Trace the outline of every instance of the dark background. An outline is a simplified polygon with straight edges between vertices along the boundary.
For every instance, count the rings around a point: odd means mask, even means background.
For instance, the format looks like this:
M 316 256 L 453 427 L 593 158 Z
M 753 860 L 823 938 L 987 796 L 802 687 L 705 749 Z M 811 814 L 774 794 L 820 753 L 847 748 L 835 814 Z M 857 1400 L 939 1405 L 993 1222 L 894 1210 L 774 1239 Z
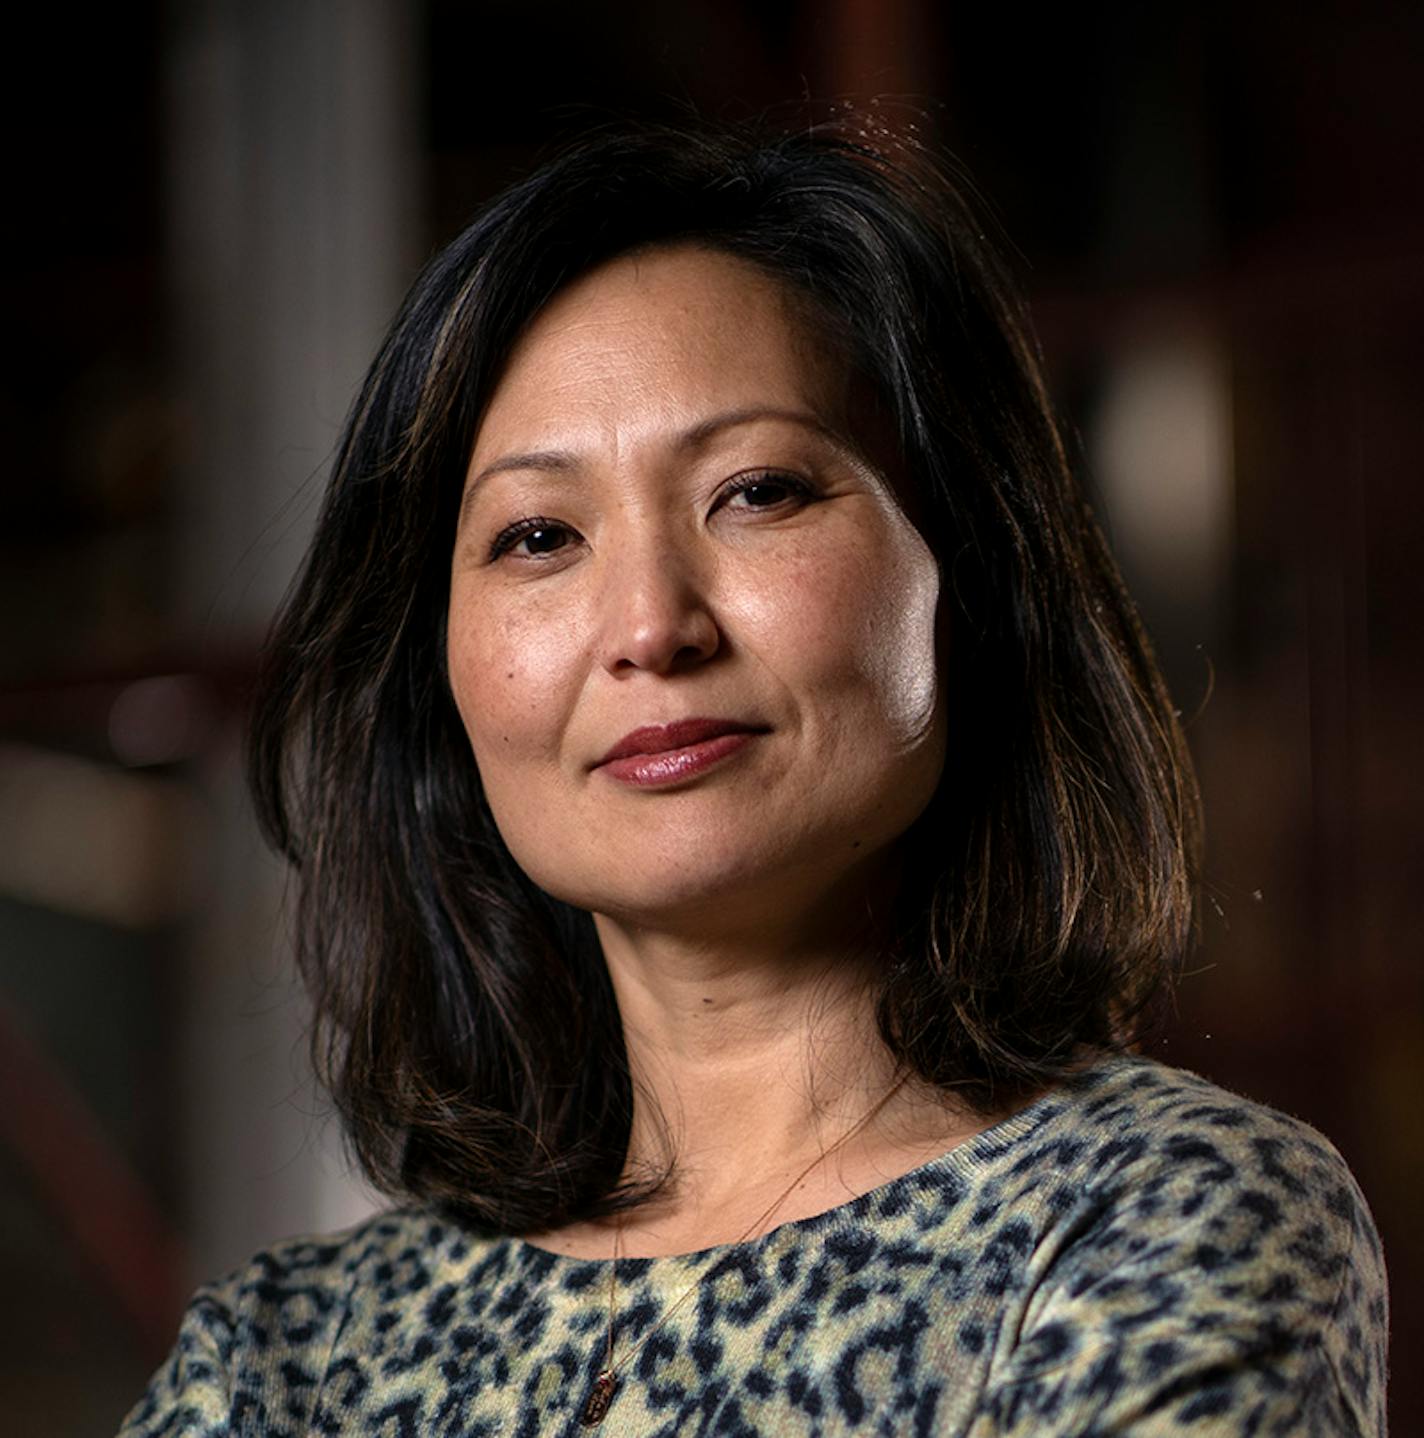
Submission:
M 298 0 L 135 4 L 17 7 L 3 63 L 10 260 L 4 271 L 4 470 L 0 485 L 0 1305 L 0 1409 L 12 1434 L 108 1434 L 166 1349 L 188 1288 L 279 1233 L 343 1223 L 364 1208 L 301 1061 L 302 1012 L 284 965 L 281 878 L 259 852 L 235 774 L 242 697 L 265 620 L 296 560 L 342 410 L 386 320 L 422 258 L 587 113 L 699 108 L 739 116 L 803 101 L 889 115 L 953 149 L 990 198 L 1038 318 L 1052 385 L 1186 716 L 1206 795 L 1210 849 L 1201 949 L 1161 1055 L 1308 1119 L 1334 1138 L 1361 1180 L 1384 1235 L 1394 1297 L 1393 1431 L 1423 1432 L 1420 1186 L 1424 1173 L 1420 731 L 1424 380 L 1424 9 L 1417 5 L 931 6 L 924 0 L 691 0 L 678 6 Z

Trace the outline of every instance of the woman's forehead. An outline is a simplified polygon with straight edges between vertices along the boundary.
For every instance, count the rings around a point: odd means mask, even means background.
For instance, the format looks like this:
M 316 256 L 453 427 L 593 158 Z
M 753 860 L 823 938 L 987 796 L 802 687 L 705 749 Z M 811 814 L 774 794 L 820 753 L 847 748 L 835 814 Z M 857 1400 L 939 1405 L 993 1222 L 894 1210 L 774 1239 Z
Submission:
M 750 261 L 705 246 L 686 244 L 636 251 L 607 262 L 571 282 L 535 315 L 513 347 L 481 420 L 470 461 L 474 474 L 507 450 L 575 448 L 590 444 L 613 449 L 636 440 L 643 428 L 685 434 L 726 414 L 777 409 L 812 416 L 826 429 L 847 434 L 853 425 L 854 383 L 846 348 L 834 340 L 806 297 Z

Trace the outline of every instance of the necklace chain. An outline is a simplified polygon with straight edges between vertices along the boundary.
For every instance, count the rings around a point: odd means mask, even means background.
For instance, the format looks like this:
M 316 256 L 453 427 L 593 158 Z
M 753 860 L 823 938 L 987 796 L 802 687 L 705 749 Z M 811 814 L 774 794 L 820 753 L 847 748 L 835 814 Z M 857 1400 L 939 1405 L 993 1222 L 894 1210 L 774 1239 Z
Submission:
M 614 1353 L 616 1310 L 616 1271 L 620 1256 L 622 1226 L 621 1217 L 615 1223 L 613 1252 L 609 1272 L 609 1305 L 605 1365 L 597 1377 L 581 1416 L 582 1426 L 593 1427 L 602 1422 L 618 1389 L 617 1370 L 631 1362 L 648 1342 L 697 1291 L 715 1263 L 707 1265 L 664 1312 L 627 1354 L 615 1366 Z M 802 1168 L 772 1202 L 732 1244 L 738 1245 L 747 1241 L 773 1216 L 793 1191 L 808 1175 L 866 1128 L 904 1085 L 906 1078 L 902 1075 L 854 1126 Z

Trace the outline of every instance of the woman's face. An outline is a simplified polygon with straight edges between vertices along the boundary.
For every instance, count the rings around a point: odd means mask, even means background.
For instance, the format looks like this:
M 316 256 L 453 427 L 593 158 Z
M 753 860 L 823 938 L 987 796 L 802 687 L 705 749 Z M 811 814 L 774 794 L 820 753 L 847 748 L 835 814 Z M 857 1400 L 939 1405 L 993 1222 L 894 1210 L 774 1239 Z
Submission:
M 515 859 L 544 890 L 593 912 L 636 922 L 690 919 L 712 928 L 864 906 L 866 887 L 885 882 L 889 848 L 928 803 L 944 764 L 944 718 L 936 667 L 937 562 L 893 496 L 888 455 L 873 453 L 852 428 L 852 381 L 846 362 L 809 322 L 804 303 L 747 261 L 683 245 L 617 258 L 570 285 L 539 313 L 515 348 L 476 437 L 454 549 L 447 640 L 450 681 L 495 819 Z

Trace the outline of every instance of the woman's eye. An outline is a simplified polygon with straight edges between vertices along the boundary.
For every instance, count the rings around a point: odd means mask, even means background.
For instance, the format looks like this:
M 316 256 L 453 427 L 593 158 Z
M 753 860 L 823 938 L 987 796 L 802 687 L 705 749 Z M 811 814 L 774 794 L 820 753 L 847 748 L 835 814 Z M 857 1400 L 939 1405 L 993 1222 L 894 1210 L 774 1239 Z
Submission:
M 517 553 L 527 557 L 541 557 L 554 554 L 574 543 L 577 537 L 569 527 L 557 521 L 532 517 L 509 526 L 496 536 L 490 548 L 490 559 L 495 560 L 508 553 Z
M 791 501 L 803 501 L 811 496 L 810 486 L 794 475 L 767 472 L 741 477 L 732 483 L 725 495 L 725 502 L 738 501 L 741 507 L 751 509 L 770 509 Z

